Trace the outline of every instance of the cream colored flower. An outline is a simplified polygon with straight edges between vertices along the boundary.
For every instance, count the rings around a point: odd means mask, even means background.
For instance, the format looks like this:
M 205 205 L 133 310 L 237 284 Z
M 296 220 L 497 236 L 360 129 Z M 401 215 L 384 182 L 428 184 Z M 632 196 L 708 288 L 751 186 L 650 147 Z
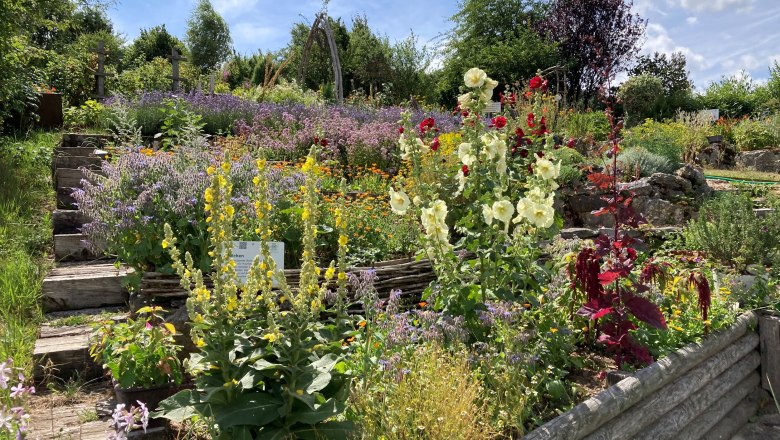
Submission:
M 437 222 L 444 223 L 448 212 L 448 209 L 445 202 L 441 200 L 436 200 L 431 207 L 432 211 Z
M 528 219 L 536 226 L 540 228 L 548 228 L 553 225 L 554 219 L 554 210 L 552 206 L 541 204 L 534 204 L 531 208 L 528 213 Z
M 458 157 L 464 165 L 471 166 L 475 161 L 476 163 L 476 158 L 472 144 L 468 143 L 460 143 L 458 150 Z
M 536 163 L 534 170 L 536 174 L 546 180 L 550 180 L 554 179 L 558 177 L 560 173 L 561 163 L 560 161 L 556 164 L 546 159 L 539 159 Z
M 492 211 L 495 218 L 508 225 L 511 219 L 514 212 L 514 208 L 511 202 L 507 200 L 501 200 L 493 203 L 492 207 Z
M 493 221 L 494 215 L 493 217 L 493 212 L 491 206 L 487 204 L 483 204 L 482 207 L 482 212 L 484 220 L 486 224 L 491 225 Z
M 461 109 L 468 109 L 470 108 L 473 101 L 472 94 L 469 92 L 458 96 L 457 100 L 459 105 Z
M 462 170 L 458 170 L 456 177 L 456 178 L 458 182 L 458 189 L 455 195 L 457 196 L 461 194 L 463 191 L 465 187 L 465 185 L 467 181 L 467 177 L 463 172 Z
M 475 67 L 468 70 L 464 75 L 464 82 L 467 87 L 474 88 L 478 88 L 483 86 L 487 78 L 487 74 L 481 69 Z
M 513 223 L 517 223 L 521 222 L 525 218 L 529 218 L 531 208 L 534 206 L 534 202 L 528 198 L 526 197 L 520 199 L 517 203 L 516 207 L 517 215 L 513 221 Z
M 391 187 L 389 191 L 390 199 L 390 204 L 393 212 L 397 214 L 402 215 L 406 212 L 410 204 L 410 200 L 407 194 L 402 190 L 396 191 Z
M 419 196 L 415 195 L 412 200 L 412 202 L 415 206 L 419 206 L 420 205 L 422 201 Z

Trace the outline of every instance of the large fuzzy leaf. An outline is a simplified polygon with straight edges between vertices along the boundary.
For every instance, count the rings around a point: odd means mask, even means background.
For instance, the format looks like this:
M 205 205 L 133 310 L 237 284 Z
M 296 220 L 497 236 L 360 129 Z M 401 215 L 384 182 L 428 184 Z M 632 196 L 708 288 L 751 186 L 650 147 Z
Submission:
M 355 428 L 353 423 L 346 421 L 342 422 L 329 422 L 296 430 L 295 433 L 298 438 L 305 440 L 320 440 L 324 439 L 333 440 L 345 440 L 353 437 L 355 433 Z
M 215 420 L 221 428 L 233 426 L 247 425 L 254 426 L 262 426 L 267 424 L 279 417 L 278 409 L 282 406 L 281 400 L 266 393 L 255 392 L 253 393 L 245 393 L 240 395 L 229 403 L 224 405 L 214 406 L 213 411 L 216 415 Z

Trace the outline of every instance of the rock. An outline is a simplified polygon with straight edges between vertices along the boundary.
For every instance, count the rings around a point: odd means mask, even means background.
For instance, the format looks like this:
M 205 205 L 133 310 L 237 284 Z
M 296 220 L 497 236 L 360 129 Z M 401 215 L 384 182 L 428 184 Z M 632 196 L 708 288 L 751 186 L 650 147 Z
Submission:
M 702 170 L 689 164 L 686 164 L 681 168 L 677 170 L 674 174 L 687 180 L 691 182 L 691 183 L 694 188 L 698 186 L 706 185 L 706 179 L 704 174 Z
M 760 150 L 744 152 L 739 154 L 736 159 L 736 165 L 741 168 L 752 169 L 758 171 L 767 172 L 780 173 L 780 150 L 774 149 L 769 150 Z
M 726 167 L 734 166 L 735 162 L 736 151 L 731 145 L 721 142 L 715 142 L 702 149 L 697 155 L 696 160 L 697 163 L 705 166 Z
M 691 193 L 693 188 L 692 183 L 688 180 L 676 175 L 660 173 L 655 173 L 649 177 L 649 183 L 661 194 L 673 197 L 683 195 L 687 195 Z
M 577 213 L 588 213 L 599 209 L 605 205 L 605 203 L 600 197 L 600 196 L 591 192 L 592 193 L 577 194 L 570 197 L 567 203 L 571 210 Z
M 560 234 L 563 239 L 572 239 L 576 238 L 583 239 L 593 238 L 598 236 L 598 231 L 592 229 L 586 228 L 567 228 L 561 230 Z
M 693 210 L 690 206 L 678 205 L 666 200 L 658 198 L 648 199 L 642 212 L 645 216 L 646 221 L 651 224 L 656 226 L 667 225 L 683 225 L 692 217 Z
M 618 184 L 620 191 L 628 191 L 633 192 L 635 196 L 648 196 L 652 194 L 653 188 L 649 181 L 650 178 L 642 178 L 632 182 Z

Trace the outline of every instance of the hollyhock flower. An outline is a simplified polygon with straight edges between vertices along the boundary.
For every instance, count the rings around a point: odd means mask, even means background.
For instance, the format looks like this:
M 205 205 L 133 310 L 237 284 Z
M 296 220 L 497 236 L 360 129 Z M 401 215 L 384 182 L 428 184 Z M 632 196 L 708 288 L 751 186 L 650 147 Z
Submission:
M 488 204 L 483 204 L 482 206 L 482 210 L 483 218 L 486 224 L 491 225 L 493 221 L 494 216 L 493 213 L 491 206 Z
M 398 133 L 403 134 L 404 132 L 404 127 L 402 126 L 398 128 Z
M 464 164 L 461 168 L 460 172 L 461 172 L 464 177 L 467 177 L 469 173 L 469 166 Z
M 468 92 L 458 96 L 457 101 L 459 106 L 461 110 L 469 109 L 473 102 L 472 93 Z M 468 116 L 468 112 L 464 111 L 461 116 L 465 117 Z
M 542 92 L 546 92 L 548 89 L 548 80 L 545 79 L 542 83 L 541 88 Z
M 521 149 L 519 153 L 519 155 L 523 158 L 527 158 L 529 154 L 529 150 L 525 149 Z
M 429 130 L 434 128 L 435 122 L 433 118 L 429 117 L 422 120 L 420 124 L 419 128 L 422 133 L 426 133 Z
M 480 92 L 480 97 L 483 101 L 488 102 L 492 100 L 493 91 L 498 84 L 498 82 L 487 77 L 485 84 L 482 88 Z
M 535 127 L 535 123 L 534 118 L 535 120 L 535 115 L 532 113 L 528 113 L 526 122 L 529 128 L 533 128 Z
M 529 84 L 529 88 L 532 90 L 538 89 L 542 87 L 543 85 L 543 79 L 539 76 L 535 76 L 530 80 Z
M 431 143 L 430 148 L 433 151 L 437 151 L 440 146 L 440 142 L 438 137 L 435 137 Z
M 524 218 L 528 218 L 532 207 L 534 206 L 534 202 L 528 198 L 522 198 L 517 202 L 516 209 L 517 215 L 513 222 L 518 224 Z
M 552 206 L 541 204 L 534 204 L 528 212 L 527 218 L 536 226 L 540 228 L 547 228 L 553 225 L 554 219 L 554 210 Z
M 407 194 L 402 190 L 396 191 L 391 187 L 389 191 L 390 199 L 390 203 L 392 211 L 397 214 L 402 215 L 406 212 L 410 204 L 410 200 Z
M 441 200 L 436 200 L 431 206 L 431 208 L 436 220 L 443 223 L 446 218 L 448 211 L 447 207 L 445 202 Z
M 463 165 L 467 167 L 472 165 L 476 160 L 476 155 L 475 157 L 473 146 L 469 143 L 460 143 L 458 150 L 458 157 L 461 161 Z
M 504 223 L 508 226 L 514 212 L 514 208 L 511 202 L 507 200 L 501 200 L 493 203 L 492 210 L 494 217 Z
M 575 146 L 575 139 L 570 137 L 567 143 L 567 147 L 572 148 L 576 147 Z
M 536 174 L 546 180 L 550 180 L 554 179 L 558 177 L 560 173 L 561 163 L 560 161 L 556 164 L 546 159 L 539 159 L 536 163 Z
M 500 129 L 506 126 L 507 121 L 505 116 L 497 116 L 491 119 L 491 127 L 495 127 L 496 129 Z
M 475 67 L 468 70 L 464 75 L 464 82 L 467 87 L 473 88 L 477 88 L 482 87 L 485 83 L 487 76 L 486 72 L 481 69 Z

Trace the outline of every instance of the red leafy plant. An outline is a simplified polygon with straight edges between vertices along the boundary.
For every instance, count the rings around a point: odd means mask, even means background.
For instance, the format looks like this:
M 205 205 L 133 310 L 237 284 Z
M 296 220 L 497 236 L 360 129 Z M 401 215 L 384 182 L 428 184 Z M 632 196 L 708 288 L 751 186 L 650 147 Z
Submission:
M 598 343 L 604 344 L 613 355 L 617 364 L 642 365 L 653 362 L 650 351 L 634 339 L 630 332 L 637 328 L 631 317 L 655 328 L 666 329 L 666 321 L 659 307 L 641 294 L 651 290 L 646 282 L 652 281 L 652 276 L 632 276 L 638 255 L 634 246 L 641 241 L 629 235 L 625 227 L 637 228 L 643 220 L 632 208 L 633 193 L 621 190 L 618 181 L 617 157 L 620 149 L 618 135 L 621 127 L 608 107 L 606 112 L 612 127 L 609 143 L 604 152 L 612 161 L 611 167 L 607 167 L 607 173 L 591 173 L 588 177 L 593 186 L 606 193 L 602 198 L 606 205 L 592 214 L 599 216 L 608 215 L 613 216 L 614 228 L 611 234 L 601 234 L 595 241 L 593 247 L 583 248 L 577 256 L 573 273 L 572 287 L 585 293 L 585 301 L 576 313 L 593 321 Z M 655 269 L 648 268 L 642 273 L 651 275 Z

